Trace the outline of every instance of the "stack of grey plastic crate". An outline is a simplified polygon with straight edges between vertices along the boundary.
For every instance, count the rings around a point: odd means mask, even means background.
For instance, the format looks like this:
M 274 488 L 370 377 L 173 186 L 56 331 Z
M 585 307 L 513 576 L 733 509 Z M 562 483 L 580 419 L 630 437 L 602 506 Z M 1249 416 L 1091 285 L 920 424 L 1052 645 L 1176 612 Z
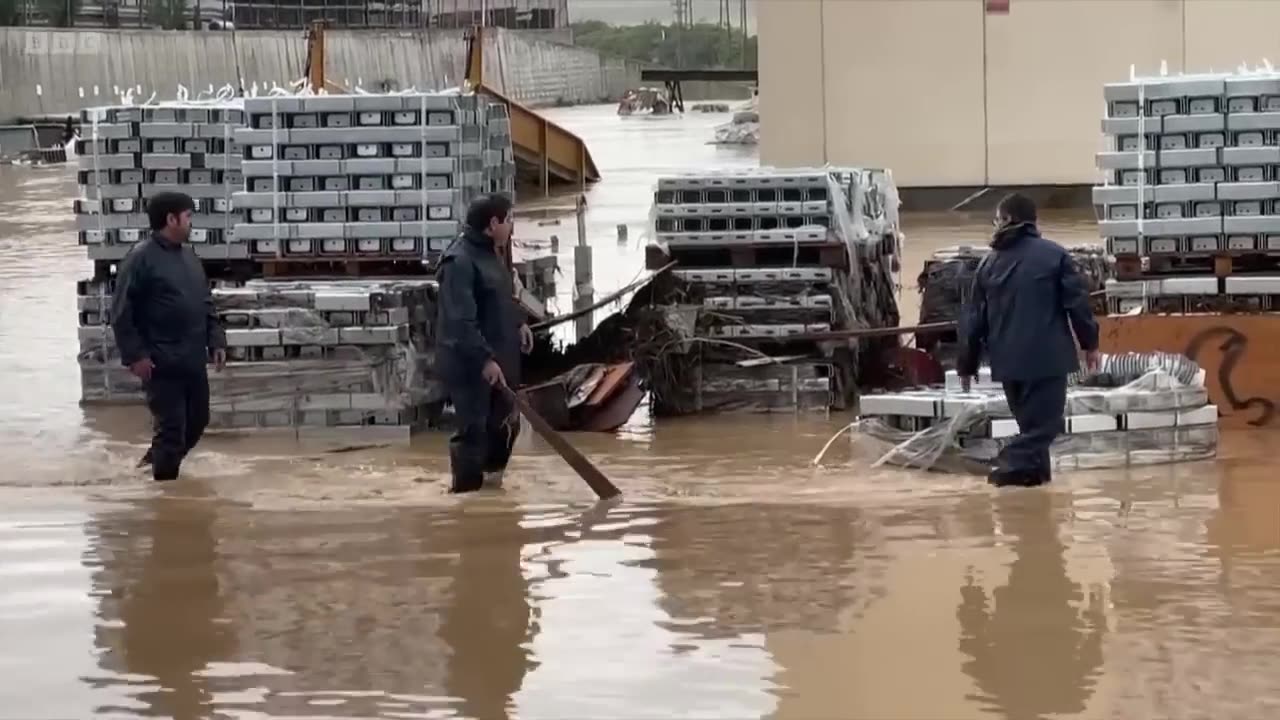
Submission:
M 116 262 L 147 233 L 146 201 L 161 191 L 180 191 L 195 199 L 190 242 L 203 261 L 247 258 L 247 246 L 236 242 L 232 230 L 240 218 L 232 207 L 232 195 L 242 187 L 239 153 L 233 134 L 243 121 L 243 109 L 233 104 L 172 104 L 153 106 L 125 106 L 90 108 L 82 111 L 82 137 L 77 143 L 81 196 L 75 204 L 80 245 L 85 245 L 91 261 Z
M 514 192 L 515 169 L 506 106 L 479 96 L 450 94 L 389 94 L 377 95 L 269 96 L 245 100 L 248 126 L 235 134 L 244 152 L 245 191 L 236 195 L 235 205 L 246 212 L 246 222 L 236 227 L 237 238 L 249 242 L 254 258 L 350 258 L 431 259 L 457 235 L 463 211 L 472 198 L 483 192 Z
M 224 372 L 211 374 L 211 428 L 396 426 L 409 430 L 425 424 L 429 406 L 442 398 L 433 371 L 431 331 L 435 318 L 436 285 L 433 280 L 411 280 L 307 282 L 251 281 L 242 288 L 216 290 L 213 297 L 227 334 L 229 363 Z
M 784 170 L 765 168 L 659 178 L 654 207 L 655 238 L 680 265 L 674 272 L 689 291 L 686 301 L 702 304 L 698 333 L 726 345 L 706 347 L 699 379 L 697 406 L 702 410 L 742 406 L 757 409 L 823 408 L 839 404 L 833 394 L 853 391 L 834 379 L 841 372 L 823 357 L 744 369 L 727 357 L 719 358 L 730 345 L 767 348 L 779 354 L 794 336 L 849 327 L 884 327 L 898 324 L 889 257 L 897 251 L 897 198 L 890 174 L 876 170 L 828 168 Z
M 1114 466 L 1200 459 L 1216 454 L 1218 411 L 1208 400 L 1203 370 L 1180 355 L 1152 354 L 1103 355 L 1101 373 L 1088 377 L 1078 373 L 1070 378 L 1066 404 L 1066 428 L 1053 449 L 1055 467 L 1062 469 Z M 988 368 L 983 367 L 968 392 L 964 392 L 954 370 L 947 373 L 945 387 L 864 395 L 860 400 L 861 417 L 873 421 L 864 431 L 897 447 L 887 458 L 929 468 L 945 454 L 956 454 L 981 463 L 990 463 L 1018 430 L 999 383 L 993 382 Z
M 1100 228 L 1123 279 L 1108 283 L 1109 311 L 1199 312 L 1219 310 L 1226 303 L 1254 310 L 1272 309 L 1272 295 L 1280 295 L 1280 273 L 1265 274 L 1272 257 L 1280 257 L 1280 77 L 1271 72 L 1147 78 L 1105 86 L 1107 114 L 1101 125 L 1111 147 L 1098 155 L 1098 167 L 1106 173 L 1106 184 L 1094 189 L 1094 202 L 1101 214 Z M 1244 258 L 1263 275 L 1241 274 L 1242 264 L 1220 283 L 1214 272 L 1214 256 L 1230 256 L 1234 264 Z M 1140 259 L 1141 271 L 1124 272 L 1126 260 L 1136 267 Z M 1155 276 L 1180 271 L 1178 277 Z
M 80 195 L 74 204 L 78 237 L 94 267 L 94 276 L 77 283 L 82 399 L 87 402 L 134 403 L 143 401 L 140 382 L 121 366 L 109 325 L 109 306 L 114 283 L 112 268 L 147 232 L 146 201 L 162 191 L 180 191 L 192 196 L 196 203 L 190 240 L 197 255 L 207 262 L 248 258 L 247 246 L 234 240 L 232 229 L 239 218 L 231 205 L 232 195 L 242 187 L 239 154 L 232 135 L 242 122 L 242 109 L 234 103 L 170 103 L 153 106 L 121 106 L 88 108 L 81 112 L 81 138 L 77 143 Z

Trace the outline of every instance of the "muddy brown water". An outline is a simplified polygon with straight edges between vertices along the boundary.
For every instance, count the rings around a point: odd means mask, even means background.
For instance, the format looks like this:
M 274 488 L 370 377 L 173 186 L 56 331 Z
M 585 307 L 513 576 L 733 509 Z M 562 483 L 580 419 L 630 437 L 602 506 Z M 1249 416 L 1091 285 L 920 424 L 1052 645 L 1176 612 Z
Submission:
M 443 438 L 427 436 L 409 446 L 333 454 L 283 438 L 212 437 L 200 447 L 179 482 L 157 488 L 132 467 L 147 438 L 140 410 L 78 407 L 74 284 L 89 268 L 70 233 L 74 177 L 65 171 L 0 168 L 0 718 L 662 718 L 1011 718 L 1266 717 L 1280 704 L 1276 651 L 1280 637 L 1280 487 L 1263 461 L 1268 435 L 1228 435 L 1219 462 L 1060 475 L 1052 488 L 995 493 L 977 479 L 869 468 L 838 444 L 829 468 L 808 463 L 846 417 L 696 418 L 653 425 L 640 415 L 616 435 L 574 438 L 628 494 L 619 507 L 593 508 L 589 493 L 538 441 L 522 438 L 505 490 L 460 500 L 444 495 Z M 715 117 L 617 119 L 609 107 L 560 110 L 556 118 L 587 137 L 606 178 L 589 196 L 599 289 L 621 286 L 639 271 L 648 196 L 656 173 L 679 168 L 755 162 L 752 151 L 704 145 Z M 986 216 L 906 216 L 905 318 L 918 312 L 911 280 L 933 247 L 981 241 L 990 225 Z M 1069 244 L 1094 240 L 1089 216 L 1047 217 L 1046 232 Z M 572 230 L 528 219 L 525 237 Z M 615 241 L 615 225 L 631 225 L 629 243 Z

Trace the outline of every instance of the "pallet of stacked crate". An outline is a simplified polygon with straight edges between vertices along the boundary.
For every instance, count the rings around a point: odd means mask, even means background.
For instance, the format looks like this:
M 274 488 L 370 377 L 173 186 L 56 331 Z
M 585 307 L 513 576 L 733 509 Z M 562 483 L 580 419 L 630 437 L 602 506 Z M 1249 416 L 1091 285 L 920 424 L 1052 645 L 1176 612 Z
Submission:
M 159 192 L 176 191 L 190 195 L 196 203 L 190 241 L 196 253 L 211 268 L 248 258 L 247 245 L 237 242 L 232 231 L 239 218 L 231 206 L 232 195 L 242 187 L 238 146 L 233 135 L 243 122 L 243 111 L 238 104 L 202 104 L 170 103 L 161 105 L 100 107 L 82 110 L 82 137 L 77 143 L 80 196 L 75 202 L 78 236 L 99 276 L 121 259 L 131 246 L 150 232 L 145 203 Z
M 236 226 L 237 237 L 249 243 L 251 256 L 262 265 L 267 276 L 299 275 L 338 270 L 361 274 L 422 273 L 457 234 L 466 205 L 481 192 L 514 190 L 510 126 L 504 107 L 472 95 L 442 94 L 271 96 L 245 100 L 248 126 L 235 134 L 244 154 L 245 191 L 235 195 L 235 206 L 246 213 L 245 222 Z
M 654 214 L 656 243 L 648 248 L 647 264 L 652 270 L 675 261 L 684 296 L 678 301 L 702 306 L 697 331 L 704 338 L 693 382 L 693 406 L 699 410 L 746 408 L 761 410 L 844 407 L 853 394 L 858 356 L 848 348 L 824 349 L 811 340 L 792 340 L 798 336 L 843 328 L 892 326 L 898 323 L 890 260 L 897 247 L 897 225 L 886 222 L 889 176 L 859 169 L 760 170 L 660 178 L 656 192 Z M 787 358 L 778 362 L 741 366 L 743 347 L 755 354 Z
M 394 426 L 408 431 L 422 426 L 442 399 L 442 391 L 434 375 L 432 332 L 435 316 L 435 283 L 428 279 L 367 281 L 251 281 L 242 288 L 215 291 L 214 302 L 227 333 L 229 363 L 224 371 L 210 376 L 212 427 L 223 429 Z
M 1111 149 L 1098 155 L 1098 165 L 1106 174 L 1106 183 L 1094 189 L 1094 202 L 1101 214 L 1100 229 L 1115 260 L 1118 282 L 1108 285 L 1108 302 L 1112 312 L 1146 311 L 1171 313 L 1233 311 L 1264 306 L 1263 296 L 1280 293 L 1280 279 L 1256 277 L 1242 283 L 1237 276 L 1280 272 L 1280 127 L 1280 76 L 1269 72 L 1137 79 L 1104 87 L 1107 115 L 1101 124 Z M 1161 278 L 1159 282 L 1141 283 L 1143 278 Z
M 1052 448 L 1055 469 L 1102 467 L 1202 459 L 1216 454 L 1218 408 L 1209 403 L 1200 369 L 1178 356 L 1119 356 L 1104 357 L 1104 365 L 1115 365 L 1114 371 L 1136 379 L 1126 386 L 1108 387 L 1097 384 L 1098 378 L 1073 377 L 1066 399 L 1066 430 Z M 980 464 L 990 464 L 1003 446 L 1019 432 L 1002 392 L 985 367 L 968 392 L 964 392 L 954 371 L 948 373 L 945 387 L 864 395 L 860 400 L 860 415 L 866 422 L 863 431 L 886 442 L 905 446 L 900 459 L 933 458 L 952 453 Z M 1159 372 L 1146 372 L 1147 367 L 1160 367 Z

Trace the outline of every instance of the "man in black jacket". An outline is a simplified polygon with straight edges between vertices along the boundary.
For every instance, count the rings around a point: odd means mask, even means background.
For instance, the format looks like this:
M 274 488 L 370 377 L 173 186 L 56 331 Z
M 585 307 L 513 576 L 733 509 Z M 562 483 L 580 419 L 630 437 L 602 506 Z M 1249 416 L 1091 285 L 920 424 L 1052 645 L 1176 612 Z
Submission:
M 147 209 L 152 235 L 132 248 L 120 266 L 112 306 L 112 327 L 123 364 L 143 381 L 154 427 L 151 447 L 140 465 L 151 463 L 155 480 L 170 480 L 178 477 L 181 462 L 201 438 L 209 420 L 209 386 L 206 365 L 210 360 L 221 370 L 226 360 L 226 340 L 216 314 L 202 263 L 187 243 L 194 204 L 191 198 L 181 193 L 161 193 L 148 200 Z
M 1077 340 L 1090 370 L 1097 369 L 1099 331 L 1089 303 L 1088 292 L 1066 249 L 1039 235 L 1035 203 L 1023 195 L 1011 194 L 999 203 L 990 254 L 981 261 L 974 277 L 963 320 L 961 352 L 957 370 L 966 391 L 976 373 L 985 347 L 993 380 L 1001 383 L 1020 432 L 1002 451 L 997 465 L 988 477 L 991 484 L 1029 486 L 1047 483 L 1051 478 L 1050 445 L 1063 430 L 1067 377 L 1078 369 Z
M 512 204 L 509 198 L 497 194 L 479 197 L 468 208 L 464 231 L 442 255 L 437 273 L 439 281 L 438 365 L 457 418 L 457 429 L 450 442 L 452 492 L 478 491 L 486 482 L 500 487 L 502 474 L 508 464 L 519 427 L 514 407 L 506 393 L 519 385 L 520 355 L 532 351 L 533 337 L 515 301 L 513 279 L 502 256 L 508 249 L 513 229 Z

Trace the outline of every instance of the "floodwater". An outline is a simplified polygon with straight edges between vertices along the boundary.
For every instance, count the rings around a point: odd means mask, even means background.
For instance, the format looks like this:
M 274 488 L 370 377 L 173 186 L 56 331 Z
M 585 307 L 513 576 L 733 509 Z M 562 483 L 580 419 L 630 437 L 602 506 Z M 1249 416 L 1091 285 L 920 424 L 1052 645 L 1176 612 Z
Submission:
M 174 483 L 156 487 L 132 466 L 147 440 L 140 410 L 79 408 L 74 284 L 89 268 L 70 232 L 71 173 L 4 168 L 0 177 L 0 718 L 551 718 L 563 720 L 606 718 L 1249 718 L 1269 716 L 1280 703 L 1280 487 L 1262 459 L 1266 435 L 1228 435 L 1219 462 L 1061 475 L 1051 488 L 994 492 L 979 479 L 867 469 L 836 447 L 829 467 L 812 468 L 809 461 L 847 418 L 801 417 L 634 421 L 616 435 L 573 438 L 627 493 L 621 506 L 595 508 L 585 487 L 535 439 L 522 438 L 504 491 L 460 499 L 446 496 L 442 437 L 426 437 L 412 446 L 337 453 L 276 438 L 209 437 Z M 703 145 L 718 117 L 620 119 L 600 107 L 557 110 L 555 118 L 587 138 L 606 179 L 588 195 L 598 292 L 622 285 L 638 273 L 649 194 L 656 173 L 685 167 L 754 163 L 752 151 Z M 906 216 L 903 317 L 915 317 L 914 276 L 932 247 L 983 241 L 987 217 Z M 1094 240 L 1088 214 L 1047 218 L 1046 232 L 1068 244 Z M 529 222 L 521 237 L 558 232 L 567 261 L 573 229 Z M 616 241 L 618 223 L 630 225 L 629 242 Z

